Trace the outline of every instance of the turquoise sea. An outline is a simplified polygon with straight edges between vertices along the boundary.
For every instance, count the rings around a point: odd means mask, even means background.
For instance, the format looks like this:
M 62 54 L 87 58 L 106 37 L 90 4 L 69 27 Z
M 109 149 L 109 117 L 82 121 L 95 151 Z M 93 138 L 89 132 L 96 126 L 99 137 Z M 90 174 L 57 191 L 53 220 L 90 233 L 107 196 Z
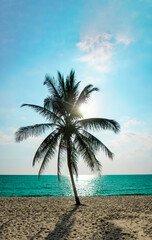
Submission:
M 152 175 L 104 175 L 100 176 L 88 175 L 81 175 L 77 178 L 75 178 L 76 185 L 78 192 L 79 196 L 93 196 L 124 195 L 131 195 L 129 194 L 138 195 L 152 195 Z M 59 183 L 56 175 L 44 175 L 40 177 L 40 180 L 38 180 L 38 176 L 34 175 L 0 175 L 0 196 L 73 196 L 73 193 L 69 176 L 61 176 L 61 180 Z

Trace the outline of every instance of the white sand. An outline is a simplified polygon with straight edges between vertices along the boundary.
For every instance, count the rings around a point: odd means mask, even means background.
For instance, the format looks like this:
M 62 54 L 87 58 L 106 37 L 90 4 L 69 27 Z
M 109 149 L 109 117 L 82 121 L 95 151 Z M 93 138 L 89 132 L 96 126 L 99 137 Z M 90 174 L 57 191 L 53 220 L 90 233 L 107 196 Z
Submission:
M 57 240 L 62 239 L 99 240 L 103 239 L 107 240 L 112 239 L 137 239 L 148 240 L 152 239 L 152 196 L 113 196 L 109 197 L 82 197 L 80 198 L 82 205 L 78 207 L 75 206 L 74 198 L 70 197 L 0 197 L 0 239 L 10 240 L 17 239 L 21 240 L 28 239 L 48 239 Z

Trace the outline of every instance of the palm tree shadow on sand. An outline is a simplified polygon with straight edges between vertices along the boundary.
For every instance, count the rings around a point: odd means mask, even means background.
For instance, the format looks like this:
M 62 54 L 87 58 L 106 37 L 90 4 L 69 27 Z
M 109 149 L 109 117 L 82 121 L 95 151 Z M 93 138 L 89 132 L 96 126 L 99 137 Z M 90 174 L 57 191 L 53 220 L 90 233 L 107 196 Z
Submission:
M 56 224 L 54 230 L 49 233 L 48 236 L 45 237 L 46 240 L 59 240 L 68 237 L 72 227 L 75 221 L 75 218 L 71 219 L 70 219 L 75 211 L 79 208 L 79 205 L 75 205 L 75 206 L 70 212 L 66 213 L 65 212 L 62 216 L 61 215 L 59 220 Z M 36 239 L 35 238 L 40 236 L 41 232 L 44 232 L 42 231 L 46 229 L 45 228 L 41 228 L 39 232 L 37 232 L 32 238 L 31 236 L 30 240 Z M 81 206 L 83 205 L 82 203 Z
M 61 215 L 59 220 L 56 224 L 54 230 L 49 233 L 45 238 L 45 240 L 52 240 L 71 239 L 70 232 L 71 234 L 72 229 L 76 219 L 76 217 L 72 217 L 73 214 L 82 206 L 87 206 L 84 204 L 79 205 L 75 205 L 75 207 L 70 211 Z M 102 218 L 100 220 L 100 231 L 99 228 L 98 228 L 96 232 L 88 239 L 93 240 L 116 240 L 129 239 L 133 239 L 134 236 L 131 234 L 127 232 L 124 232 L 122 228 L 118 226 L 117 226 L 113 223 L 112 222 Z M 37 236 L 39 238 L 41 234 L 45 229 L 46 228 L 41 228 L 40 231 L 35 234 L 30 240 L 34 240 Z M 77 239 L 77 238 L 81 239 L 81 237 L 77 231 L 75 231 L 75 238 L 72 239 Z M 99 226 L 99 222 L 98 225 Z
M 76 205 L 70 212 L 66 213 L 63 214 L 60 219 L 57 223 L 53 231 L 49 233 L 47 237 L 44 239 L 49 240 L 63 239 L 63 237 L 68 237 L 68 236 L 75 221 L 75 218 L 71 219 L 70 219 L 75 211 L 79 208 L 79 205 Z

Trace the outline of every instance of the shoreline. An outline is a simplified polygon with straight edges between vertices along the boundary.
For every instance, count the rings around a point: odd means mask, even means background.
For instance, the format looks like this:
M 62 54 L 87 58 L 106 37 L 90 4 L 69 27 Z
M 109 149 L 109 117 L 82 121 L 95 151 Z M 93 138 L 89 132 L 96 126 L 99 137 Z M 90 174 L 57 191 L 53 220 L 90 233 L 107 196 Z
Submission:
M 21 196 L 0 196 L 0 198 L 27 198 L 25 197 L 30 198 L 28 197 L 35 198 L 71 198 L 73 197 L 74 199 L 74 196 L 70 195 L 72 196 L 55 196 L 47 195 L 49 196 L 45 195 L 47 196 L 43 195 L 45 196 L 41 195 L 25 195 Z M 121 197 L 125 196 L 123 197 L 128 196 L 152 196 L 152 194 L 123 194 L 121 195 L 101 195 L 83 196 L 79 195 L 80 198 L 84 198 L 95 197 Z
M 121 196 L 99 196 L 79 197 L 82 205 L 78 206 L 75 205 L 74 197 L 26 197 L 0 197 L 0 239 L 27 239 L 31 240 L 38 239 L 56 240 L 61 239 L 78 239 L 82 240 L 85 239 L 89 240 L 114 239 L 140 239 L 147 240 L 152 239 L 152 230 L 151 226 L 152 222 L 152 195 L 125 195 Z

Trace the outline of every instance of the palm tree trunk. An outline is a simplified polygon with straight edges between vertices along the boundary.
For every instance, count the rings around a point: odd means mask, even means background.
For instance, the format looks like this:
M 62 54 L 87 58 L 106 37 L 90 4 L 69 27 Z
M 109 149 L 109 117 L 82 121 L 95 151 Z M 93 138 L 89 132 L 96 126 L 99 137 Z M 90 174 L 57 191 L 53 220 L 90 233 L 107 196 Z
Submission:
M 75 198 L 76 204 L 76 205 L 80 205 L 81 204 L 78 196 L 75 184 L 72 172 L 70 168 L 69 167 L 69 171 L 71 179 L 73 190 Z
M 71 153 L 70 144 L 68 144 L 67 151 L 67 160 L 70 176 L 72 185 L 75 198 L 76 204 L 76 205 L 80 205 L 81 204 L 78 196 L 74 180 L 72 171 L 71 166 Z

